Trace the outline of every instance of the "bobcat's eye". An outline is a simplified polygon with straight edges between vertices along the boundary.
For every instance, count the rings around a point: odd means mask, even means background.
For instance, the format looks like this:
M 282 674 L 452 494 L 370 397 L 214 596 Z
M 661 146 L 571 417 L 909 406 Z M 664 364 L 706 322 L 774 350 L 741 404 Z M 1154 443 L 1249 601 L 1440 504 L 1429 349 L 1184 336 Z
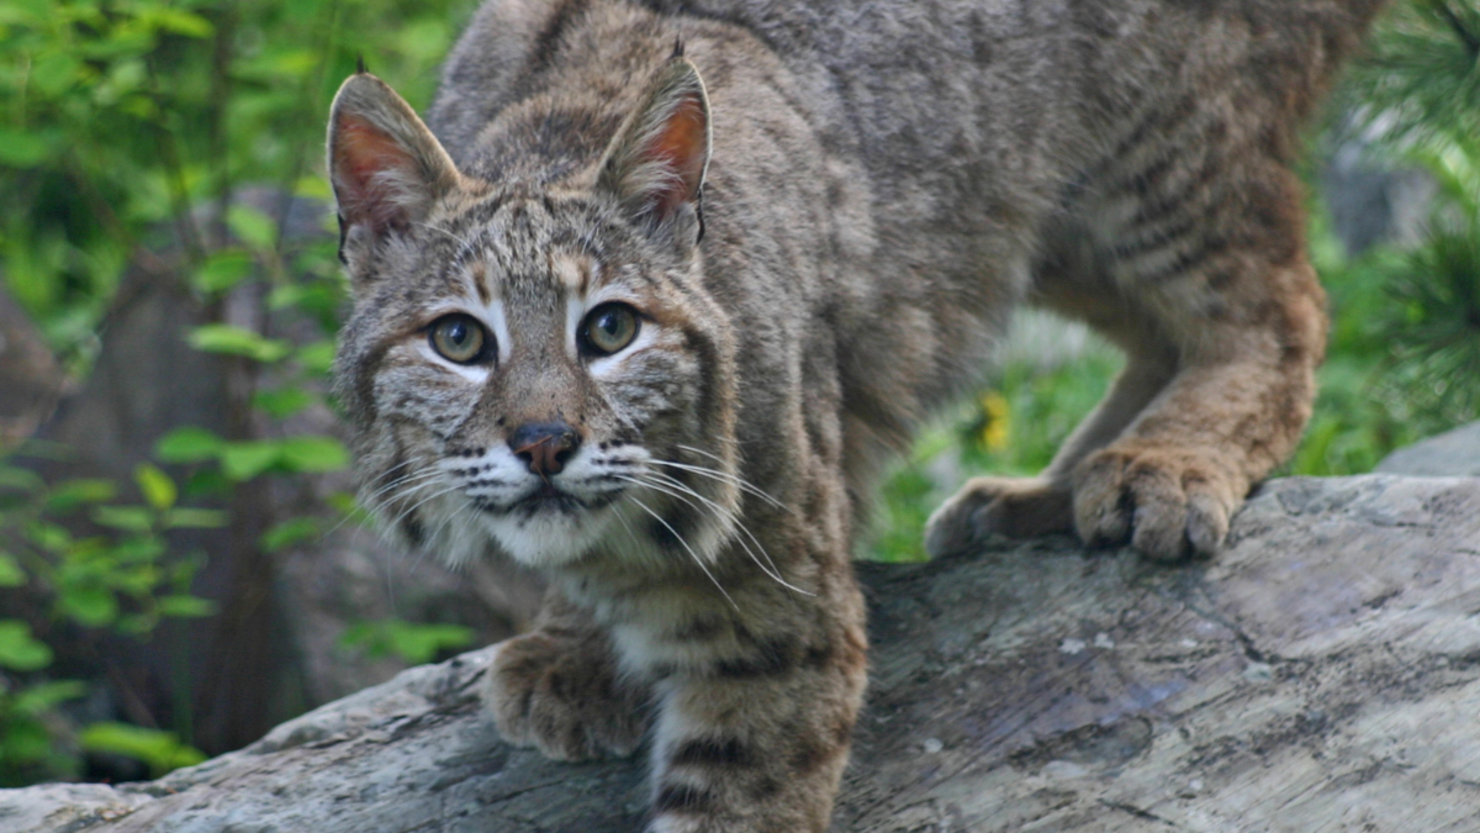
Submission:
M 482 325 L 472 317 L 464 314 L 451 314 L 438 319 L 431 325 L 429 339 L 431 346 L 437 353 L 451 361 L 463 364 L 486 363 L 491 357 L 489 348 L 491 341 Z
M 600 356 L 611 355 L 629 346 L 636 336 L 640 327 L 638 315 L 632 307 L 621 303 L 609 303 L 598 306 L 586 318 L 580 332 L 580 341 L 587 351 Z

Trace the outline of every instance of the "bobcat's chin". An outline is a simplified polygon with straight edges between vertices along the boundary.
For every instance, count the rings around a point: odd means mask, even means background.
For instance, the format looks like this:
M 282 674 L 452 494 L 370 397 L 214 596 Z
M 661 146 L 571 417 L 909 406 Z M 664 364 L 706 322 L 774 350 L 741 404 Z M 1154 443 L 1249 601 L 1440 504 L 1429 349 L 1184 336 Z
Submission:
M 566 495 L 548 497 L 534 496 L 522 502 L 511 512 L 497 514 L 483 513 L 479 522 L 495 543 L 517 562 L 529 567 L 547 569 L 567 565 L 583 558 L 620 530 L 615 521 L 616 507 L 609 505 L 589 507 Z

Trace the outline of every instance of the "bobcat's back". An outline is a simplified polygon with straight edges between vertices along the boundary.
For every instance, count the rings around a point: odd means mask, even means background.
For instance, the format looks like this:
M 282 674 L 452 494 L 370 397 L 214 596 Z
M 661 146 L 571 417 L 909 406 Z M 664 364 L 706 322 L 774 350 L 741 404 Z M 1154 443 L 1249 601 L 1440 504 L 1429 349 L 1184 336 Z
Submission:
M 808 244 L 775 263 L 778 296 L 789 308 L 828 316 L 820 340 L 833 343 L 860 429 L 858 462 L 872 461 L 875 440 L 899 448 L 922 416 L 976 378 L 1007 309 L 1031 288 L 1033 266 L 1058 257 L 1065 217 L 1110 227 L 1101 236 L 1128 234 L 1116 190 L 1156 188 L 1161 174 L 1172 192 L 1199 176 L 1209 194 L 1236 171 L 1239 154 L 1267 152 L 1291 162 L 1299 125 L 1382 3 L 1371 0 L 1237 0 L 1191 3 L 1168 0 L 789 3 L 736 0 L 637 3 L 663 17 L 655 19 L 626 5 L 570 1 L 486 4 L 450 59 L 429 122 L 463 169 L 497 180 L 511 175 L 550 180 L 590 167 L 631 105 L 645 64 L 631 44 L 674 30 L 701 67 L 714 105 L 716 129 L 709 193 L 736 196 L 723 208 L 747 231 L 772 224 Z M 1161 200 L 1161 213 L 1175 213 L 1187 193 L 1136 194 L 1136 201 Z M 710 240 L 705 256 L 724 259 L 740 240 Z M 1283 222 L 1299 206 L 1272 206 Z M 745 281 L 765 284 L 750 263 Z M 715 269 L 710 280 L 726 281 L 728 269 Z

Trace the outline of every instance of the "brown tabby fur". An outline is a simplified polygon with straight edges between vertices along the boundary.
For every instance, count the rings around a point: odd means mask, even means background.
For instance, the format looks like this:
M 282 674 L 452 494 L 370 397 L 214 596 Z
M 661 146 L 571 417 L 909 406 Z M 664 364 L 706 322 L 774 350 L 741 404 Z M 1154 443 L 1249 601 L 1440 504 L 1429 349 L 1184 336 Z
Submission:
M 353 428 L 367 495 L 398 533 L 451 559 L 507 556 L 549 573 L 553 588 L 538 628 L 501 646 L 486 699 L 506 737 L 569 759 L 632 752 L 653 722 L 653 832 L 824 831 L 866 681 L 864 611 L 849 560 L 876 471 L 934 409 L 971 384 L 1012 306 L 1027 301 L 1087 322 L 1127 352 L 1128 368 L 1043 474 L 1031 480 L 973 479 L 934 516 L 927 538 L 932 554 L 961 551 L 991 532 L 1025 535 L 1073 528 L 1091 545 L 1129 544 L 1158 560 L 1213 553 L 1248 490 L 1289 454 L 1307 418 L 1324 341 L 1323 295 L 1305 258 L 1295 159 L 1298 126 L 1379 7 L 1379 0 L 901 0 L 859 2 L 503 0 L 482 6 L 450 59 L 426 128 L 391 90 L 365 73 L 347 80 L 330 117 L 330 162 L 356 303 L 338 354 L 338 388 Z M 637 340 L 608 357 L 589 347 L 594 308 L 611 301 L 637 312 Z M 429 335 L 446 314 L 468 315 L 490 347 L 467 365 L 440 356 Z

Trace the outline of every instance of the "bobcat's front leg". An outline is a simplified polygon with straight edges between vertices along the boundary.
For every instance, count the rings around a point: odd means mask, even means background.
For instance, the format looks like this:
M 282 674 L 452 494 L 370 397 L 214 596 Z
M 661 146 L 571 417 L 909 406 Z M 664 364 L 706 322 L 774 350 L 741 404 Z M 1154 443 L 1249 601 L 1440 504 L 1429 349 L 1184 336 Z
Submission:
M 1250 275 L 1242 303 L 1244 320 L 1200 322 L 1196 333 L 1184 328 L 1178 374 L 1117 440 L 1086 456 L 1073 470 L 1075 527 L 1089 545 L 1115 545 L 1128 542 L 1145 555 L 1162 560 L 1214 554 L 1227 535 L 1232 517 L 1254 485 L 1290 456 L 1309 417 L 1314 396 L 1314 372 L 1323 355 L 1325 319 L 1321 292 L 1310 267 L 1299 257 L 1293 263 L 1265 266 L 1262 274 Z
M 653 818 L 647 833 L 824 833 L 828 828 L 834 797 L 845 765 L 866 676 L 861 600 L 851 586 L 842 610 L 827 609 L 837 598 L 799 599 L 788 615 L 772 616 L 770 624 L 736 621 L 725 627 L 729 634 L 709 643 L 723 650 L 703 663 L 692 664 L 657 683 L 660 704 L 653 750 Z M 691 645 L 687 652 L 693 657 L 701 646 Z
M 648 686 L 619 672 L 609 636 L 592 622 L 589 616 L 552 591 L 532 631 L 505 641 L 498 648 L 490 668 L 484 695 L 502 737 L 513 744 L 535 747 L 549 757 L 560 760 L 576 760 L 629 755 L 639 746 L 650 718 Z

